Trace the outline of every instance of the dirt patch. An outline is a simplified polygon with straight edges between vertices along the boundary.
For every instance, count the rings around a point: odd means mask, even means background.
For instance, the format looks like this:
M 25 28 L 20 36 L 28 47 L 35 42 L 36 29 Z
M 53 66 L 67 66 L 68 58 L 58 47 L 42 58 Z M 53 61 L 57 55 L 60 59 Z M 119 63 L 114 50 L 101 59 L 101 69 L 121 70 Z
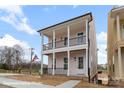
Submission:
M 109 86 L 100 85 L 92 83 L 89 83 L 85 81 L 82 81 L 76 85 L 75 88 L 107 88 Z
M 44 84 L 51 85 L 55 86 L 63 83 L 69 80 L 69 78 L 61 76 L 53 76 L 49 75 L 51 76 L 46 75 L 42 76 L 34 75 L 36 76 L 32 75 L 13 75 L 15 76 L 10 76 L 8 77 L 13 79 L 26 81 L 33 82 L 43 83 Z

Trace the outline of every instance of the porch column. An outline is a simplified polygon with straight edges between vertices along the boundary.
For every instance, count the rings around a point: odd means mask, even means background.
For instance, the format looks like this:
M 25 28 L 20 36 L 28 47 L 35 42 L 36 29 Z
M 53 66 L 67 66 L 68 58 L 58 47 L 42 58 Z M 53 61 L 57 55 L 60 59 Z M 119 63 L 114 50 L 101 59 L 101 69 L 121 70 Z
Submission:
M 120 20 L 119 15 L 116 16 L 116 20 L 117 32 L 117 39 L 119 42 L 120 38 Z
M 122 66 L 121 68 L 122 64 L 121 61 L 122 63 L 121 58 L 121 48 L 119 46 L 118 51 L 118 57 L 119 69 L 119 75 L 121 80 L 122 74 Z M 120 19 L 118 14 L 116 17 L 117 32 L 117 39 L 119 42 L 121 38 L 120 35 Z
M 85 71 L 87 77 L 88 75 L 88 48 L 86 48 L 86 60 Z
M 55 71 L 54 67 L 55 63 L 55 50 L 54 52 L 55 46 L 55 31 L 53 29 L 53 58 L 52 69 L 53 67 L 52 71 L 52 75 L 55 75 Z
M 88 20 L 87 18 L 85 23 L 86 27 L 86 44 L 88 44 Z
M 118 50 L 118 57 L 119 67 L 118 65 L 119 69 L 119 75 L 121 80 L 122 76 L 122 62 L 121 64 L 122 60 L 120 59 L 122 59 L 121 55 L 122 57 L 121 52 L 121 47 L 119 47 Z
M 43 75 L 43 50 L 44 38 L 42 31 L 40 34 L 41 34 L 41 69 L 40 74 Z
M 69 72 L 70 68 L 70 49 L 69 51 L 70 41 L 69 43 L 70 39 L 70 28 L 71 27 L 67 26 L 67 31 L 68 43 L 67 47 L 68 47 L 67 55 L 68 57 L 68 67 L 67 76 L 71 75 L 70 74 L 70 70 Z

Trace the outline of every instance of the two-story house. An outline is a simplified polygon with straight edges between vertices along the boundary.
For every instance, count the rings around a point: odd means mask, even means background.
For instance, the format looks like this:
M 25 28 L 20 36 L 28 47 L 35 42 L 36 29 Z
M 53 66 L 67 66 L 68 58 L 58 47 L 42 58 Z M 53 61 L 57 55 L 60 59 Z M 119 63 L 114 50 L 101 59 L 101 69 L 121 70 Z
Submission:
M 119 6 L 114 8 L 109 12 L 108 21 L 108 34 L 107 38 L 108 42 L 107 43 L 107 47 L 108 63 L 108 67 L 109 75 L 116 79 L 121 80 L 119 79 L 124 79 L 124 66 L 123 68 L 124 64 L 124 6 Z
M 97 51 L 96 40 L 96 36 L 95 29 L 94 20 L 91 13 L 87 13 L 87 14 L 82 15 L 72 19 L 59 23 L 42 29 L 38 31 L 40 34 L 42 43 L 41 48 L 42 48 L 41 55 L 41 74 L 43 74 L 43 55 L 47 55 L 48 57 L 48 73 L 53 75 L 58 74 L 63 74 L 69 76 L 81 76 L 88 77 L 89 74 L 91 77 L 95 75 L 97 71 Z M 45 42 L 44 37 L 47 37 L 48 40 L 47 43 Z

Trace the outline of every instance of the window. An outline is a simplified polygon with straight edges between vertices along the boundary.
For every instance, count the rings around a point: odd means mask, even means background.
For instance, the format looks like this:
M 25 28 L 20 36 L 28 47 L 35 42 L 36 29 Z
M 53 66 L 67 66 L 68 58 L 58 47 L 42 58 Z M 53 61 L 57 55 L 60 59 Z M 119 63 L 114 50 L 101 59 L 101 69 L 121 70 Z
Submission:
M 78 67 L 79 69 L 83 69 L 84 66 L 83 61 L 83 57 L 79 57 L 78 60 Z
M 83 42 L 83 32 L 81 32 L 77 34 L 78 38 L 78 44 L 82 44 Z
M 67 43 L 67 37 L 65 37 L 64 40 L 64 44 L 66 47 Z
M 68 68 L 68 60 L 66 56 L 64 59 L 64 70 L 67 70 Z

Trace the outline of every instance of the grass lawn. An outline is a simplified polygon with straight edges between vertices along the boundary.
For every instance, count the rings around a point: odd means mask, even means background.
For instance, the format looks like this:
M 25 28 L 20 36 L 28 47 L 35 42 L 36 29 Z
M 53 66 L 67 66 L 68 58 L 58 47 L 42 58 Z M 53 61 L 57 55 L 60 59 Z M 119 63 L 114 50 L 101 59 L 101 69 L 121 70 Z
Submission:
M 69 78 L 61 76 L 56 76 L 48 75 L 50 76 L 46 75 L 41 76 L 35 75 L 15 75 L 13 76 L 9 76 L 9 78 L 20 80 L 32 82 L 36 82 L 46 84 L 55 86 L 65 82 L 69 80 Z
M 63 83 L 69 80 L 72 80 L 77 79 L 81 80 L 80 83 L 79 83 L 74 87 L 77 88 L 114 88 L 119 87 L 117 88 L 122 87 L 120 88 L 124 87 L 124 82 L 117 83 L 117 84 L 113 86 L 101 85 L 96 84 L 92 83 L 88 83 L 86 80 L 82 80 L 77 77 L 76 78 L 72 77 L 70 77 L 59 75 L 51 76 L 53 75 L 45 75 L 41 76 L 37 75 L 27 75 L 23 74 L 21 75 L 7 76 L 10 78 L 20 80 L 32 82 L 36 82 L 46 84 L 55 86 Z M 7 86 L 5 86 L 5 87 L 9 87 Z M 2 87 L 2 85 L 0 86 Z M 3 86 L 4 88 L 4 84 Z
M 83 80 L 74 87 L 76 88 L 107 88 L 109 86 L 100 85 L 92 83 L 88 83 L 87 81 L 83 81 Z

